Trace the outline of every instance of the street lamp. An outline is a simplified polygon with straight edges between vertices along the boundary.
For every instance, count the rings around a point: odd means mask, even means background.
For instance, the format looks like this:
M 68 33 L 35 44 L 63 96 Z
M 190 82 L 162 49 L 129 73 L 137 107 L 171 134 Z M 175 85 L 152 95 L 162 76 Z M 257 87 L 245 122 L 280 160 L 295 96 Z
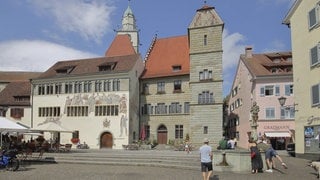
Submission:
M 295 106 L 299 104 L 292 104 L 294 105 L 290 106 L 291 105 L 285 106 L 286 99 L 288 98 L 281 96 L 282 97 L 278 98 L 279 104 L 280 102 L 281 107 L 283 107 L 287 109 L 291 109 L 289 108 L 293 107 L 294 111 L 298 111 L 299 110 L 295 109 Z
M 284 106 L 287 98 L 282 96 L 279 98 L 278 99 L 278 100 L 281 106 Z

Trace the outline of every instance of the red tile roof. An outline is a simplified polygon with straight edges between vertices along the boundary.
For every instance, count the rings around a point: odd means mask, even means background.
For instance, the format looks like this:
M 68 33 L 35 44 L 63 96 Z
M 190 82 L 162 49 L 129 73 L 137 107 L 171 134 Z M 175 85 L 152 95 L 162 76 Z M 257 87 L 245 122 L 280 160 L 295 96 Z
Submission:
M 8 82 L 19 81 L 23 81 L 31 79 L 37 77 L 42 73 L 38 72 L 28 72 L 12 71 L 0 71 L 0 82 Z
M 292 70 L 288 72 L 286 71 L 282 71 L 286 68 L 292 68 L 292 61 L 289 61 L 285 59 L 292 58 L 292 53 L 290 52 L 276 52 L 274 53 L 253 54 L 252 53 L 252 58 L 248 58 L 244 55 L 241 55 L 240 57 L 247 67 L 252 74 L 252 75 L 257 76 L 272 76 L 287 75 L 291 75 L 293 74 Z M 280 71 L 276 73 L 271 73 L 271 68 L 276 68 L 280 69 Z M 274 59 L 279 59 L 279 62 L 275 62 L 271 61 Z
M 170 76 L 181 75 L 189 74 L 190 72 L 189 52 L 188 37 L 186 34 L 185 36 L 181 36 L 173 37 L 168 38 L 156 39 L 145 63 L 146 66 L 144 74 L 143 73 L 142 78 L 150 78 Z M 181 66 L 181 71 L 173 71 L 173 66 Z
M 107 57 L 122 56 L 134 54 L 136 54 L 136 53 L 133 46 L 131 41 L 129 35 L 125 34 L 123 35 L 117 35 L 106 52 L 105 51 L 105 56 Z
M 30 81 L 21 81 L 17 82 L 12 82 L 7 85 L 0 93 L 0 105 L 5 106 L 29 106 L 30 104 L 30 100 L 24 101 L 19 100 L 15 100 L 15 97 L 26 97 L 30 98 L 31 88 L 31 86 Z
M 66 76 L 83 75 L 87 75 L 101 73 L 107 74 L 114 73 L 127 72 L 131 70 L 138 60 L 142 61 L 140 55 L 138 54 L 134 54 L 132 55 L 123 56 L 109 57 L 103 57 L 87 59 L 76 60 L 64 61 L 60 61 L 55 64 L 47 70 L 47 71 L 40 75 L 39 79 L 45 78 L 62 77 Z M 115 66 L 109 71 L 99 71 L 99 67 L 104 66 L 106 65 L 110 65 Z M 68 70 L 68 73 L 59 73 L 59 71 L 63 71 L 64 70 Z

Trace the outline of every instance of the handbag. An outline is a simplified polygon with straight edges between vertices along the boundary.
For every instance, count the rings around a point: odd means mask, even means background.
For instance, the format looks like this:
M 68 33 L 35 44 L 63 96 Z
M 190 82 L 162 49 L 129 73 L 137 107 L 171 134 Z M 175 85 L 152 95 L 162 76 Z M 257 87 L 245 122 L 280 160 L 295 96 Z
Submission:
M 254 151 L 252 151 L 251 154 L 251 158 L 254 158 L 256 156 L 256 152 Z

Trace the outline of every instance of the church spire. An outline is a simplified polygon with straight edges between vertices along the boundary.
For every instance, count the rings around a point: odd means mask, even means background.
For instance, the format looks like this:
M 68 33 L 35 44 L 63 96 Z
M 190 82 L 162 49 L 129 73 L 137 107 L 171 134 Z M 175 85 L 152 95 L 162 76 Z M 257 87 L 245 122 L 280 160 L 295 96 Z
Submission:
M 130 38 L 133 46 L 137 53 L 139 52 L 139 30 L 137 29 L 135 16 L 134 15 L 130 7 L 130 0 L 128 0 L 128 6 L 123 15 L 122 20 L 122 27 L 117 30 L 117 34 L 125 34 L 129 35 Z

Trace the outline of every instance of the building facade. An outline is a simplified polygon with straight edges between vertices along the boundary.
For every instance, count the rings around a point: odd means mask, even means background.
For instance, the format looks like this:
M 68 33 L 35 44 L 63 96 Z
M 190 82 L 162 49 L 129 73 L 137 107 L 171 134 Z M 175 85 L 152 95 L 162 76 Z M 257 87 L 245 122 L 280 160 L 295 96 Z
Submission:
M 294 86 L 296 110 L 296 116 L 295 120 L 296 126 L 296 156 L 314 156 L 318 157 L 320 150 L 320 143 L 319 139 L 320 129 L 320 0 L 311 0 L 307 1 L 297 0 L 289 11 L 284 20 L 284 24 L 287 24 L 291 30 L 292 52 L 293 56 L 294 78 Z
M 257 132 L 258 137 L 266 136 L 270 139 L 274 148 L 283 150 L 288 143 L 292 142 L 294 138 L 293 134 L 295 129 L 294 116 L 295 118 L 295 108 L 293 105 L 293 85 L 292 62 L 292 56 L 290 52 L 283 52 L 256 54 L 253 54 L 251 47 L 247 47 L 244 54 L 239 56 L 240 58 L 230 94 L 229 103 L 229 115 L 227 136 L 230 138 L 237 138 L 237 145 L 243 148 L 247 148 L 248 140 L 253 132 L 252 123 L 252 116 L 251 111 L 254 101 L 259 107 L 257 126 Z M 283 106 L 279 102 L 280 97 L 286 98 L 286 102 Z
M 188 35 L 158 39 L 154 39 L 145 60 L 145 71 L 141 78 L 142 92 L 140 99 L 141 103 L 142 123 L 146 125 L 147 136 L 152 139 L 156 139 L 160 144 L 165 144 L 171 141 L 182 141 L 189 137 L 192 144 L 197 145 L 201 144 L 204 137 L 211 139 L 213 147 L 217 145 L 222 136 L 222 122 L 223 112 L 222 108 L 223 104 L 222 91 L 222 35 L 224 24 L 214 8 L 205 5 L 200 9 L 198 9 L 195 16 L 188 28 Z

